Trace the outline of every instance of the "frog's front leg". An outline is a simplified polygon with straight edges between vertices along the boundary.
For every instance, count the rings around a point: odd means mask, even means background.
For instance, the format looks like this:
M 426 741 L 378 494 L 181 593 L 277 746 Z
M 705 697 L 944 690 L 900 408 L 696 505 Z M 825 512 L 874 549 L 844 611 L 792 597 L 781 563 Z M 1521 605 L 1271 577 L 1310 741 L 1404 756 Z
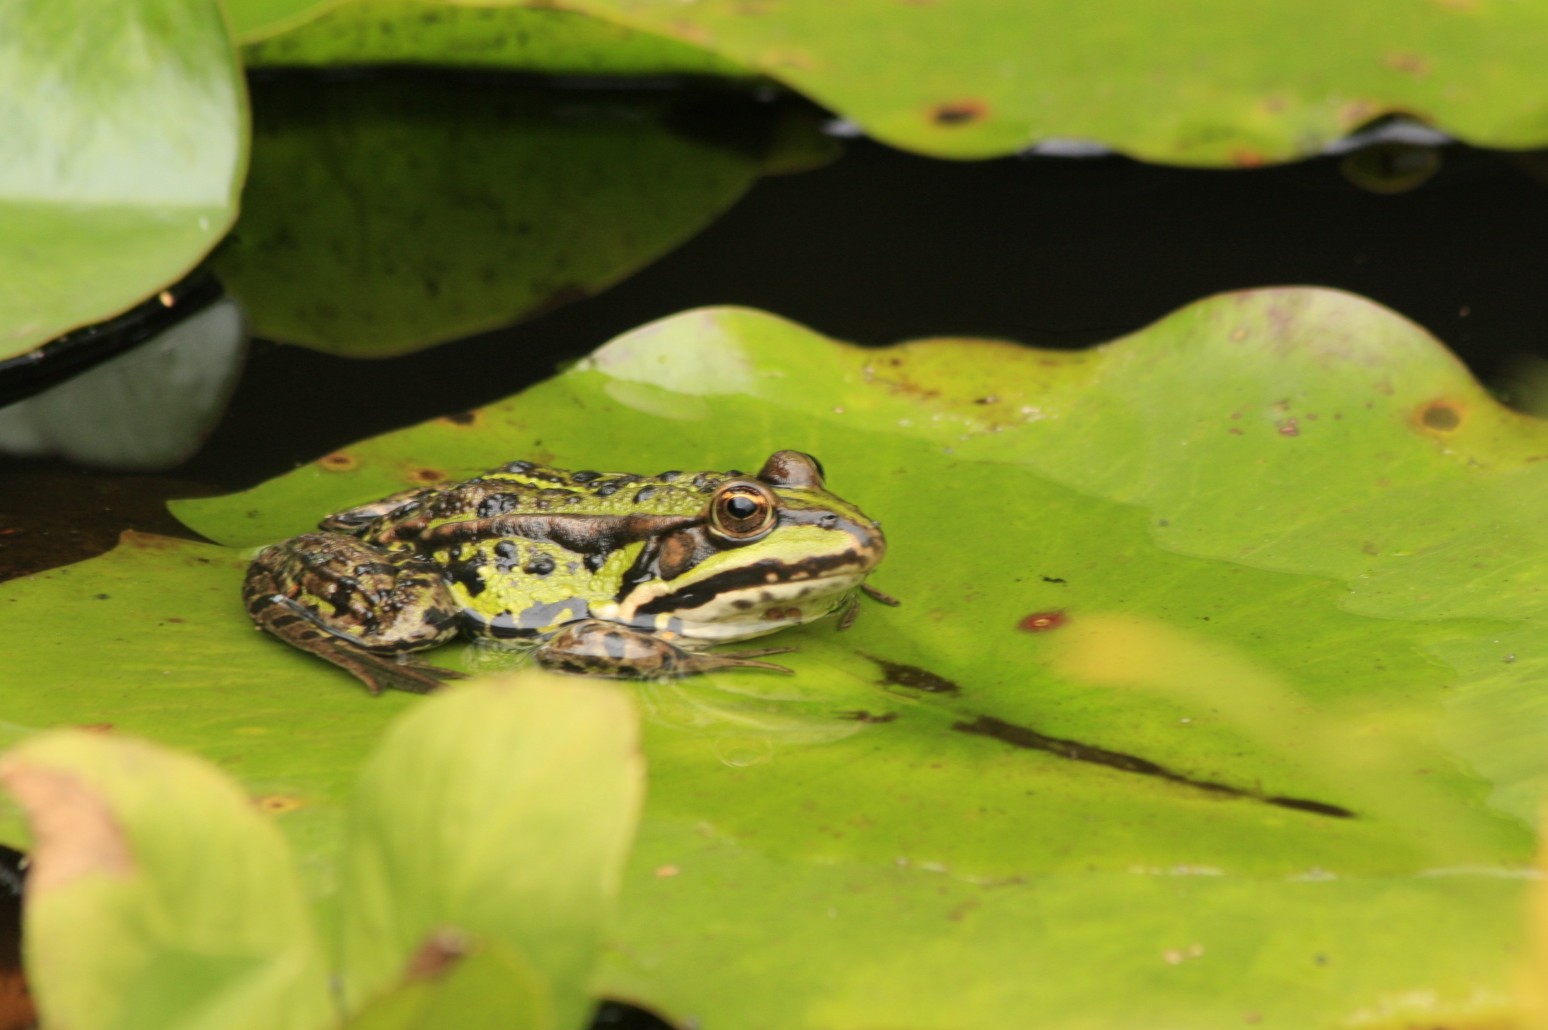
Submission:
M 248 568 L 243 591 L 248 613 L 260 628 L 296 647 L 316 655 L 357 676 L 374 695 L 387 688 L 423 693 L 435 689 L 443 679 L 461 678 L 463 674 L 406 658 L 409 652 L 439 645 L 457 634 L 459 608 L 441 578 L 438 566 L 412 554 L 385 550 L 338 532 L 314 532 L 265 548 Z
M 592 619 L 568 624 L 538 647 L 533 654 L 542 665 L 562 671 L 619 678 L 661 679 L 735 668 L 754 668 L 790 674 L 792 670 L 775 664 L 753 660 L 759 657 L 793 651 L 791 646 L 730 653 L 692 652 L 644 631 L 625 625 Z

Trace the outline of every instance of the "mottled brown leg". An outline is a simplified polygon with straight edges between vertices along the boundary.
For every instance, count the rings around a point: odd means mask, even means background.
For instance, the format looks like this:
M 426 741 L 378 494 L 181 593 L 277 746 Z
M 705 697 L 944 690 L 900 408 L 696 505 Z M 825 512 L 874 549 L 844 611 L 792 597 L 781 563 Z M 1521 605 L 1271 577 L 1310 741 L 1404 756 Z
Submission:
M 789 674 L 792 670 L 775 664 L 752 660 L 764 656 L 795 651 L 790 646 L 720 654 L 690 651 L 631 627 L 595 620 L 585 620 L 568 625 L 538 647 L 534 653 L 537 660 L 546 667 L 568 672 L 619 678 L 659 679 L 698 674 L 727 669 L 753 668 Z
M 458 608 L 433 565 L 414 555 L 385 551 L 338 532 L 308 533 L 265 549 L 250 564 L 244 584 L 244 597 L 250 617 L 262 629 L 296 647 L 321 657 L 358 677 L 374 695 L 387 688 L 426 694 L 444 681 L 465 675 L 408 658 L 408 652 L 435 646 L 456 636 Z

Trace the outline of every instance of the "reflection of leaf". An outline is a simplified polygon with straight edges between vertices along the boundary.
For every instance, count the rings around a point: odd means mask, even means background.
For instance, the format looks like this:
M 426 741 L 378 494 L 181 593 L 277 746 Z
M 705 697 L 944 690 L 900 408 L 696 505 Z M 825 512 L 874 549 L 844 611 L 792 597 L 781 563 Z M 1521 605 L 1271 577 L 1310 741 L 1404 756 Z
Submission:
M 679 98 L 557 95 L 468 79 L 375 77 L 348 81 L 276 80 L 254 84 L 255 151 L 242 220 L 216 258 L 216 268 L 232 292 L 248 307 L 256 334 L 356 356 L 392 355 L 510 322 L 601 289 L 678 244 L 735 200 L 758 174 L 761 141 L 720 146 L 695 133 L 695 118 L 718 116 Z M 738 142 L 758 130 L 741 126 Z
M 247 342 L 241 308 L 224 297 L 187 316 L 132 349 L 26 399 L 0 407 L 0 453 L 28 457 L 58 455 L 74 463 L 114 469 L 139 470 L 167 469 L 184 462 L 195 452 L 221 415 L 239 376 Z
M 0 162 L 0 307 L 0 357 L 9 357 L 74 327 L 113 316 L 185 273 L 222 236 L 233 218 L 245 150 L 245 113 L 236 66 L 215 0 L 121 0 L 105 7 L 93 0 L 23 0 L 0 5 L 0 139 L 5 140 L 5 160 Z
M 178 505 L 179 515 L 208 537 L 243 548 L 306 528 L 320 513 L 418 481 L 470 474 L 520 454 L 578 468 L 748 467 L 774 447 L 803 447 L 824 459 L 833 488 L 885 522 L 891 552 L 874 580 L 905 605 L 870 609 L 844 634 L 827 624 L 785 634 L 795 678 L 735 674 L 642 689 L 652 786 L 604 989 L 707 1024 L 860 1026 L 1073 1025 L 1237 1026 L 1248 1013 L 1296 1027 L 1360 1018 L 1437 1022 L 1478 1016 L 1503 999 L 1545 774 L 1542 626 L 1548 575 L 1548 427 L 1498 407 L 1428 335 L 1371 303 L 1325 290 L 1265 290 L 1209 299 L 1108 348 L 1060 354 L 972 340 L 851 349 L 769 316 L 730 308 L 692 312 L 635 331 L 559 377 L 466 419 L 437 421 L 362 443 L 242 495 Z M 11 729 L 110 718 L 190 743 L 311 804 L 283 818 L 312 855 L 328 837 L 339 777 L 402 696 L 367 700 L 341 675 L 246 629 L 235 597 L 241 553 L 139 537 L 107 557 L 3 588 L 0 647 L 17 673 L 47 687 L 6 699 Z M 90 613 L 93 648 L 55 617 L 72 606 Z
M 557 7 L 701 47 L 718 58 L 781 81 L 899 147 L 942 156 L 981 157 L 1013 153 L 1036 141 L 1062 137 L 1092 138 L 1144 159 L 1194 165 L 1247 165 L 1304 155 L 1386 113 L 1410 113 L 1480 146 L 1536 148 L 1548 140 L 1541 53 L 1548 44 L 1548 10 L 1536 4 L 1485 4 L 1462 0 L 1416 5 L 1391 18 L 1340 0 L 1248 5 L 1209 0 L 1134 0 L 1088 9 L 1062 4 L 972 0 L 902 3 L 892 0 L 699 0 L 690 4 L 643 0 L 506 0 L 506 6 Z
M 400 65 L 405 64 L 502 68 L 561 75 L 694 75 L 747 76 L 747 71 L 698 47 L 674 39 L 630 30 L 617 24 L 573 12 L 505 6 L 467 6 L 411 0 L 350 0 L 297 27 L 243 48 L 243 59 L 250 66 Z

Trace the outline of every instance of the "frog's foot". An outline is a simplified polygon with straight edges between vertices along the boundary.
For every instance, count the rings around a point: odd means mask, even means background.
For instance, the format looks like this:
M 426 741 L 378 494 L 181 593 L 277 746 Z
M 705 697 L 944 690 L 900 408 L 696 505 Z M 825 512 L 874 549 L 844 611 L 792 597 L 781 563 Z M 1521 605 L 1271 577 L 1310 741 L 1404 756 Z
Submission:
M 263 550 L 254 560 L 244 581 L 244 597 L 250 617 L 261 629 L 300 649 L 316 655 L 358 677 L 374 695 L 387 688 L 423 693 L 463 674 L 408 659 L 407 652 L 441 644 L 457 633 L 457 608 L 435 568 L 416 556 L 388 552 L 339 533 L 321 532 L 307 534 Z
M 868 597 L 890 607 L 897 607 L 902 603 L 897 599 L 885 593 L 866 583 L 861 583 L 858 589 Z
M 536 649 L 534 656 L 543 666 L 567 672 L 618 678 L 662 679 L 736 668 L 753 668 L 790 674 L 791 669 L 754 659 L 795 649 L 786 647 L 720 654 L 690 651 L 633 627 L 596 620 L 583 620 L 566 626 Z
M 859 612 L 860 603 L 858 594 L 851 593 L 848 597 L 839 611 L 838 624 L 838 629 L 842 631 L 852 626 Z M 861 583 L 858 588 L 859 592 L 872 599 L 889 606 L 896 607 L 901 604 L 898 600 L 865 583 Z

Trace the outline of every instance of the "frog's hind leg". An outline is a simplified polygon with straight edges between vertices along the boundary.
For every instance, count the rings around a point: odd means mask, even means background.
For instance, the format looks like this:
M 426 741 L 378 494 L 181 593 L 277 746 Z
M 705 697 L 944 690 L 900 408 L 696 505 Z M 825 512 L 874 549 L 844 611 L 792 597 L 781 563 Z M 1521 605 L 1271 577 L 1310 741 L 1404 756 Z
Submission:
M 441 644 L 457 634 L 459 609 L 434 565 L 415 555 L 385 551 L 342 533 L 316 531 L 264 549 L 248 568 L 243 594 L 250 617 L 260 628 L 298 648 L 319 656 L 358 677 L 374 695 L 387 688 L 424 694 L 464 674 L 409 659 L 407 653 Z
M 534 656 L 542 665 L 562 671 L 619 678 L 661 679 L 738 668 L 753 668 L 789 674 L 792 670 L 775 664 L 753 660 L 763 656 L 794 651 L 790 646 L 732 653 L 715 653 L 690 651 L 645 632 L 628 626 L 596 620 L 583 620 L 568 625 L 535 649 Z

